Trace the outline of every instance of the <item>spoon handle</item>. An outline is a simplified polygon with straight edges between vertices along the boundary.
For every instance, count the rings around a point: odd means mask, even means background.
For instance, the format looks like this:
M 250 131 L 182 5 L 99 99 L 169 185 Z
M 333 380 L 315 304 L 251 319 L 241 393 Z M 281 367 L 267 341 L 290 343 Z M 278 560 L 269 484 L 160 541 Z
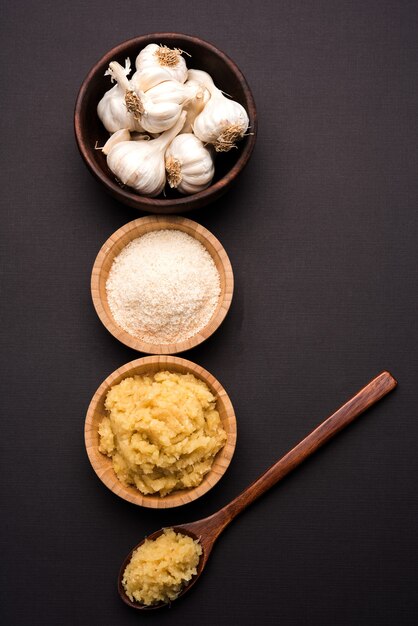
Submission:
M 333 414 L 323 422 L 304 439 L 278 461 L 268 469 L 254 482 L 239 495 L 221 510 L 223 523 L 221 525 L 222 529 L 243 510 L 255 500 L 273 486 L 319 448 L 366 410 L 396 387 L 397 382 L 388 371 L 383 371 Z

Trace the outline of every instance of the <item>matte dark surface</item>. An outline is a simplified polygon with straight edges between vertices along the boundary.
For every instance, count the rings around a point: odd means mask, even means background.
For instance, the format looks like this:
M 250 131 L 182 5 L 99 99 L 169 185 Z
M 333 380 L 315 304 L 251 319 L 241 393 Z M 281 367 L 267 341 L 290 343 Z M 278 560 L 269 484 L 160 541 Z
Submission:
M 168 624 L 370 626 L 415 624 L 417 615 L 418 344 L 417 317 L 418 155 L 417 4 L 405 1 L 356 1 L 183 2 L 9 2 L 2 14 L 1 167 L 2 379 L 2 480 L 1 621 L 8 626 Z M 233 462 L 222 481 L 199 501 L 177 509 L 158 511 L 136 508 L 108 492 L 91 470 L 83 445 L 84 415 L 93 392 L 109 372 L 138 355 L 109 336 L 95 315 L 89 293 L 90 270 L 100 245 L 115 229 L 139 215 L 108 197 L 88 172 L 77 151 L 72 130 L 73 107 L 79 85 L 89 68 L 106 50 L 127 38 L 158 30 L 183 31 L 213 42 L 237 62 L 253 89 L 259 116 L 259 136 L 253 157 L 238 185 L 216 204 L 190 217 L 203 223 L 223 242 L 233 265 L 237 286 L 228 319 L 207 343 L 184 355 L 210 370 L 227 389 L 238 415 L 238 442 Z M 125 555 L 141 537 L 165 525 L 180 524 L 209 515 L 234 496 L 379 371 L 389 368 L 400 387 L 249 509 L 223 534 L 197 587 L 169 610 L 140 616 L 121 603 L 116 590 L 116 574 Z

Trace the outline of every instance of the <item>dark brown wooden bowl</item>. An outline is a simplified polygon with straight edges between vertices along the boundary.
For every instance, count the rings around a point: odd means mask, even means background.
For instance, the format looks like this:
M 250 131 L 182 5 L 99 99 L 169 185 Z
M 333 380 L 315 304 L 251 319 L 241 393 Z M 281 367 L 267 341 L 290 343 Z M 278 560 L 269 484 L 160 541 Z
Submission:
M 83 81 L 76 101 L 74 123 L 76 140 L 82 157 L 92 173 L 111 195 L 123 203 L 143 211 L 162 214 L 181 213 L 205 206 L 219 197 L 233 184 L 248 162 L 256 142 L 257 122 L 256 110 L 253 96 L 246 80 L 236 64 L 224 53 L 211 44 L 196 37 L 177 33 L 153 33 L 128 40 L 107 52 L 94 66 Z M 99 150 L 95 150 L 95 144 L 103 145 L 109 136 L 98 117 L 96 111 L 98 102 L 111 86 L 110 80 L 104 74 L 110 62 L 115 60 L 123 65 L 128 56 L 133 64 L 140 50 L 150 43 L 157 43 L 179 48 L 192 56 L 186 57 L 188 67 L 207 71 L 213 78 L 216 85 L 246 108 L 250 121 L 249 134 L 239 143 L 237 148 L 217 155 L 215 166 L 215 176 L 211 185 L 205 190 L 192 195 L 184 196 L 166 187 L 166 196 L 161 195 L 157 198 L 149 198 L 138 194 L 119 183 L 107 165 L 105 155 Z

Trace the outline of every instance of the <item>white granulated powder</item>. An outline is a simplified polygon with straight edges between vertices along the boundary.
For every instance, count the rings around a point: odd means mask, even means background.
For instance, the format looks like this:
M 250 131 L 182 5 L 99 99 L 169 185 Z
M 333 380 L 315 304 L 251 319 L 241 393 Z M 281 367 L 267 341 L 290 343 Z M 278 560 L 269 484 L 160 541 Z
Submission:
M 158 230 L 146 234 L 130 242 L 115 259 L 111 267 L 106 285 L 109 306 L 117 324 L 127 332 L 147 343 L 160 344 L 178 343 L 187 340 L 205 327 L 215 312 L 220 297 L 220 276 L 212 257 L 201 243 L 184 232 L 177 230 Z

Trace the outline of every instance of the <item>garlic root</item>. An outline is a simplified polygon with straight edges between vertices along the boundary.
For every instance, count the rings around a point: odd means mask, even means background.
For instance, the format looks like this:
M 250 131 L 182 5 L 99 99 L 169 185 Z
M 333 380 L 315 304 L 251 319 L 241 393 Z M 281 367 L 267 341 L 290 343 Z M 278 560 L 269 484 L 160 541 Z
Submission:
M 183 51 L 178 48 L 172 49 L 165 45 L 160 45 L 154 54 L 158 61 L 161 66 L 173 67 L 177 66 L 179 62 L 179 58 Z
M 171 188 L 177 188 L 181 182 L 182 178 L 181 168 L 181 164 L 179 160 L 169 155 L 166 159 L 165 163 L 167 175 L 167 182 Z
M 178 134 L 173 140 L 167 149 L 165 163 L 168 182 L 171 188 L 176 188 L 180 193 L 187 194 L 196 193 L 205 189 L 211 183 L 214 173 L 214 167 L 212 153 L 196 136 L 190 133 Z

